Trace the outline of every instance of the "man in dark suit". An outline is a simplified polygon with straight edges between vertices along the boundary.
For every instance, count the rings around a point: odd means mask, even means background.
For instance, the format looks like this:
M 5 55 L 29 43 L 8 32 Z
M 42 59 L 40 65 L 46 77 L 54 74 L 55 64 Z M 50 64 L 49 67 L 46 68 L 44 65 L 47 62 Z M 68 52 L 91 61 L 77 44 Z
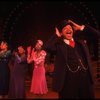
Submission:
M 88 29 L 93 33 L 98 35 L 96 36 L 100 36 L 98 31 L 97 31 L 93 28 L 87 25 L 79 25 L 70 20 L 65 20 L 56 26 L 56 31 L 54 35 L 47 41 L 47 43 L 44 48 L 48 52 L 52 52 L 56 55 L 55 60 L 55 66 L 53 76 L 53 89 L 59 93 L 59 98 L 94 98 L 93 80 L 92 76 L 91 67 L 92 67 L 91 63 L 91 59 L 89 53 L 88 47 L 87 46 L 86 41 L 82 40 L 79 40 L 78 42 L 77 38 L 74 38 L 74 36 L 76 33 L 77 32 L 84 32 L 88 30 Z

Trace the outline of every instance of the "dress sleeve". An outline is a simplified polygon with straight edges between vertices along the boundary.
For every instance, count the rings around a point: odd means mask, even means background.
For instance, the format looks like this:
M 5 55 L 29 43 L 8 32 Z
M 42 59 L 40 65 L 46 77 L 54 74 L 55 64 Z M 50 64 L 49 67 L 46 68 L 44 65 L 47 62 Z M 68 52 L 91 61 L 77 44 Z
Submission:
M 44 50 L 42 51 L 41 52 L 41 53 L 39 57 L 38 58 L 34 57 L 33 59 L 36 65 L 37 63 L 37 65 L 44 61 L 46 56 L 46 52 Z
M 100 31 L 99 31 L 91 26 L 87 24 L 84 26 L 86 26 L 84 30 L 84 32 L 85 30 L 87 34 L 88 33 L 91 37 L 91 35 L 96 38 L 100 38 Z

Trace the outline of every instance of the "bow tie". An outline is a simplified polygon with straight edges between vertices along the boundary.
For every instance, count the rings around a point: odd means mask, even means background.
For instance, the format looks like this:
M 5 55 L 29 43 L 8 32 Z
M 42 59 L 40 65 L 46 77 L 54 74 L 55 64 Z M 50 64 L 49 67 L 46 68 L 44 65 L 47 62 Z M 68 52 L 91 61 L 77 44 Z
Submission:
M 75 46 L 75 42 L 72 40 L 70 40 L 69 43 L 70 46 L 74 48 Z

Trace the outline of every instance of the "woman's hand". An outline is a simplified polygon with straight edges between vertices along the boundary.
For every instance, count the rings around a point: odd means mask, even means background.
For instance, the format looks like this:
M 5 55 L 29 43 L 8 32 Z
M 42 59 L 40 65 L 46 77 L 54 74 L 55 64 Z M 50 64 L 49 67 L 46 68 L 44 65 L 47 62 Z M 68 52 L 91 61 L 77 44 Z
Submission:
M 32 55 L 34 55 L 34 51 L 35 52 L 33 47 L 32 51 Z
M 27 52 L 29 56 L 31 52 L 31 46 L 29 46 L 28 48 L 27 46 Z

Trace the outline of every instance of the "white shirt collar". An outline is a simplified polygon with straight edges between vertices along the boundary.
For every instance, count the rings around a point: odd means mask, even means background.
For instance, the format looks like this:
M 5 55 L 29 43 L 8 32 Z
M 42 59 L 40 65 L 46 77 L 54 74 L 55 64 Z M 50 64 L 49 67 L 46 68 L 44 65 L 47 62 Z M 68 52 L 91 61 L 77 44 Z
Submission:
M 69 42 L 70 40 L 64 39 L 63 41 L 67 44 L 69 45 Z M 73 37 L 71 40 L 72 40 L 74 41 Z

